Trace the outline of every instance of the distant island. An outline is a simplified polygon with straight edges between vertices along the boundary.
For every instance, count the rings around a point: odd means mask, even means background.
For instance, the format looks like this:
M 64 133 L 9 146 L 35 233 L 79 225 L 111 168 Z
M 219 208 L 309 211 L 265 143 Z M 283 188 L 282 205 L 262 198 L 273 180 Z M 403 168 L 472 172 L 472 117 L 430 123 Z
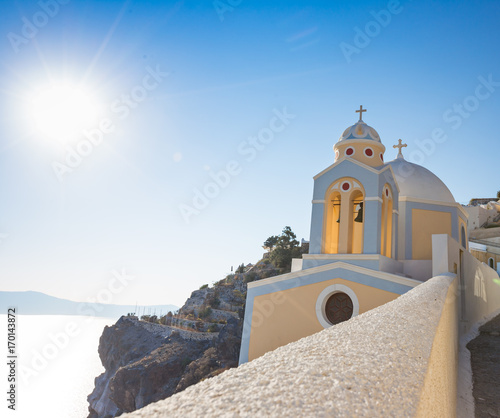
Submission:
M 91 316 L 117 318 L 128 313 L 158 315 L 176 311 L 180 308 L 174 305 L 156 305 L 148 306 L 122 305 L 82 302 L 77 302 L 51 296 L 40 292 L 32 291 L 0 291 L 0 314 L 6 314 L 8 306 L 17 306 L 19 315 L 72 315 Z

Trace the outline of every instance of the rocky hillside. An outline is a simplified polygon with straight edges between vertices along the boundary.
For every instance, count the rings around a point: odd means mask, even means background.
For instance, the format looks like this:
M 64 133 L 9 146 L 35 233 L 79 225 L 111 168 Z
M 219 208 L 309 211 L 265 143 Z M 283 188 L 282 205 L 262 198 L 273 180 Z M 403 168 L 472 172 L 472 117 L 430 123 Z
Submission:
M 218 374 L 238 364 L 247 282 L 277 275 L 279 271 L 268 262 L 262 261 L 245 272 L 228 276 L 211 287 L 205 286 L 194 292 L 177 314 L 170 314 L 160 318 L 145 318 L 148 322 L 133 316 L 120 318 L 115 325 L 105 328 L 99 342 L 99 353 L 105 372 L 95 379 L 95 390 L 88 396 L 89 406 L 89 418 L 119 417 L 123 412 L 131 412 L 148 404 L 168 397 L 204 379 Z

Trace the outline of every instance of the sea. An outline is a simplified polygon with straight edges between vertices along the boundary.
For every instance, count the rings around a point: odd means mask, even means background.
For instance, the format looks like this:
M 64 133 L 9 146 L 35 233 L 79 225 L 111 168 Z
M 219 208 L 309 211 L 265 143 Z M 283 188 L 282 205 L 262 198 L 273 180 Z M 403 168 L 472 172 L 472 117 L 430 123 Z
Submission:
M 0 322 L 4 331 L 0 335 L 0 353 L 3 365 L 0 379 L 2 392 L 0 410 L 0 417 L 30 418 L 34 417 L 61 418 L 84 418 L 88 416 L 88 406 L 87 397 L 94 388 L 94 379 L 104 371 L 98 353 L 99 339 L 105 326 L 114 324 L 118 318 L 106 318 L 79 316 L 31 315 L 20 315 L 16 317 L 15 340 L 14 353 L 9 353 L 9 335 L 7 315 L 0 315 Z M 9 411 L 11 389 L 9 379 L 12 375 L 10 366 L 15 364 L 15 411 Z M 13 355 L 17 357 L 7 357 Z M 14 363 L 9 364 L 14 359 Z

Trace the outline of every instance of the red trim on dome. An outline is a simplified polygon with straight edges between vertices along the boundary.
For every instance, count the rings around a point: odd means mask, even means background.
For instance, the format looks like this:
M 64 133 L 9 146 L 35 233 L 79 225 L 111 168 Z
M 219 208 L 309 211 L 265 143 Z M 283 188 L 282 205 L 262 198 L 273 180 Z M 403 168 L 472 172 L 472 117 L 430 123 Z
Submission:
M 354 148 L 350 147 L 348 147 L 345 152 L 346 155 L 349 156 L 353 155 L 354 153 Z
M 372 149 L 368 147 L 364 149 L 364 152 L 366 156 L 372 158 L 374 154 Z

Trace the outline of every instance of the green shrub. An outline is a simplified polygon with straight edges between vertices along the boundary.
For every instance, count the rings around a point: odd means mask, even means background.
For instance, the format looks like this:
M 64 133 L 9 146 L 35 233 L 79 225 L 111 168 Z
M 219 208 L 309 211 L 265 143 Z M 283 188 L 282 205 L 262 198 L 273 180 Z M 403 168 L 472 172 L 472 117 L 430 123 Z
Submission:
M 218 332 L 218 326 L 215 324 L 211 324 L 208 328 L 208 332 Z
M 212 313 L 212 310 L 210 306 L 208 306 L 198 312 L 198 316 L 201 320 L 202 319 L 209 317 Z
M 216 294 L 214 294 L 207 298 L 207 302 L 209 306 L 216 309 L 217 308 L 220 306 L 220 300 Z
M 198 289 L 201 290 L 208 288 L 208 284 L 205 284 L 203 285 Z
M 243 294 L 237 289 L 234 289 L 233 292 L 234 299 L 238 302 L 242 302 L 245 298 Z
M 254 272 L 249 272 L 251 273 L 247 273 L 244 277 L 244 282 L 247 283 L 255 281 L 258 277 L 258 275 Z

